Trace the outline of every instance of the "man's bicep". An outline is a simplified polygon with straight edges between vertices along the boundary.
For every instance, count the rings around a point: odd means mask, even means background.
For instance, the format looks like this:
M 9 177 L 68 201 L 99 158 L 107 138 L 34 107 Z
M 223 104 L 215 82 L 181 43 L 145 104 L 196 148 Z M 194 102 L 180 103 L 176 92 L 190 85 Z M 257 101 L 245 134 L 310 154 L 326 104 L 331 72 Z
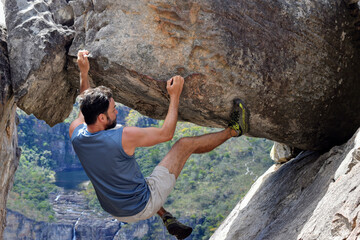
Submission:
M 141 147 L 147 147 L 155 145 L 164 141 L 165 140 L 163 136 L 161 136 L 161 130 L 158 128 L 151 127 L 147 128 L 129 127 L 125 127 L 124 130 L 124 134 L 123 145 L 131 145 L 128 147 L 132 148 Z

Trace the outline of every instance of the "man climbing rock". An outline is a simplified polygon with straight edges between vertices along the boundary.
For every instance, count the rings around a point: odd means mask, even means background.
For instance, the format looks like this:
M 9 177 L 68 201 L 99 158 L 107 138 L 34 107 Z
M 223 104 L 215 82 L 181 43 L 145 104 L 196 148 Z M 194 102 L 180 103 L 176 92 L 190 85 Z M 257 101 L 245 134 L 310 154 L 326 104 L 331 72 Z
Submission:
M 194 153 L 198 154 L 209 152 L 232 137 L 238 137 L 249 131 L 248 120 L 249 115 L 244 104 L 241 100 L 235 100 L 229 127 L 222 131 L 194 137 L 186 137 L 178 140 L 167 154 L 155 168 L 149 177 L 144 178 L 134 157 L 135 149 L 139 147 L 147 147 L 171 140 L 175 131 L 178 115 L 179 99 L 183 88 L 184 80 L 181 76 L 175 76 L 167 81 L 167 90 L 170 97 L 170 102 L 168 112 L 161 128 L 148 127 L 150 128 L 126 127 L 116 124 L 116 118 L 117 112 L 111 90 L 103 86 L 95 88 L 90 88 L 88 77 L 90 66 L 87 57 L 89 51 L 78 51 L 78 64 L 80 71 L 80 92 L 81 96 L 79 117 L 70 124 L 69 133 L 74 149 L 84 169 L 92 183 L 102 208 L 122 222 L 132 222 L 147 219 L 157 213 L 162 219 L 169 233 L 180 239 L 184 239 L 191 234 L 192 228 L 184 225 L 175 219 L 163 206 L 188 158 Z

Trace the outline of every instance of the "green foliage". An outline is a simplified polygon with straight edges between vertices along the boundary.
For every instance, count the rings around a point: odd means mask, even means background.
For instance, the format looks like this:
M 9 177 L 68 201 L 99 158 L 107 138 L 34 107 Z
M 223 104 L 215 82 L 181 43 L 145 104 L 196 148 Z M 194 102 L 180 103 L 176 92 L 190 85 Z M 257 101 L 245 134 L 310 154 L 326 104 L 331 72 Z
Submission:
M 9 195 L 7 203 L 7 207 L 20 212 L 29 217 L 39 221 L 55 221 L 54 212 L 48 198 L 49 193 L 57 190 L 57 187 L 53 183 L 55 178 L 54 176 L 54 172 L 47 168 L 38 166 L 39 161 L 46 165 L 48 161 L 46 161 L 45 157 L 37 154 L 34 151 L 24 148 L 20 160 L 19 166 L 15 174 L 14 183 L 12 190 Z
M 141 119 L 141 114 L 134 110 L 130 110 L 130 111 L 127 117 L 126 118 L 126 122 L 128 126 L 136 126 L 139 119 L 140 117 Z
M 18 108 L 17 112 L 20 122 L 18 128 L 18 133 L 19 145 L 22 149 L 22 155 L 29 160 L 35 161 L 37 165 L 54 170 L 61 168 L 64 164 L 64 158 L 71 162 L 79 161 L 75 158 L 75 154 L 69 154 L 71 148 L 68 133 L 69 124 L 58 124 L 52 128 L 51 128 L 43 121 L 37 119 L 32 115 L 27 115 Z M 68 155 L 64 156 L 64 149 L 67 154 Z
M 81 192 L 86 198 L 88 207 L 93 210 L 99 212 L 97 213 L 101 213 L 103 211 L 99 202 L 96 195 L 95 191 L 91 182 L 85 187 L 87 188 L 81 191 Z

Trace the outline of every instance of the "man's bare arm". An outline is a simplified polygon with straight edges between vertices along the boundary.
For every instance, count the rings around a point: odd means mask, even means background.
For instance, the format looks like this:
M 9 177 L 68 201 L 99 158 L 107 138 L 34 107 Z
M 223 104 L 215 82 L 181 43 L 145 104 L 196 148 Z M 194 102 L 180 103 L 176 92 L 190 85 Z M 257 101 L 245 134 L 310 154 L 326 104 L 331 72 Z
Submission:
M 87 57 L 85 56 L 89 54 L 89 52 L 85 50 L 83 51 L 79 51 L 78 53 L 78 57 L 77 61 L 80 71 L 80 94 L 81 94 L 87 89 L 90 87 L 88 75 L 88 72 L 90 68 L 89 62 Z M 74 120 L 71 124 L 69 128 L 69 133 L 71 139 L 72 134 L 76 127 L 85 122 L 83 114 L 82 114 L 80 110 L 79 113 L 78 118 Z
M 122 144 L 125 152 L 129 155 L 133 155 L 137 147 L 146 147 L 156 145 L 156 144 L 168 141 L 172 139 L 175 131 L 178 117 L 178 113 L 179 99 L 183 88 L 184 80 L 181 76 L 176 76 L 167 81 L 167 89 L 170 96 L 170 103 L 167 115 L 161 128 L 156 128 L 152 127 L 148 128 L 128 127 L 124 127 L 123 134 Z

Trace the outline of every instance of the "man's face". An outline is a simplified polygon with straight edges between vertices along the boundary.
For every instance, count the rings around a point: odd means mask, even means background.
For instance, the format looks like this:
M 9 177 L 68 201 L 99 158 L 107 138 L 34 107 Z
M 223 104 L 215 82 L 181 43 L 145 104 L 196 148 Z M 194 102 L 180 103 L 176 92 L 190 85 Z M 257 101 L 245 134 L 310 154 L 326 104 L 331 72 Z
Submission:
M 110 129 L 115 127 L 117 123 L 116 121 L 118 112 L 115 107 L 115 102 L 113 98 L 111 98 L 110 101 L 109 107 L 105 115 L 106 115 L 107 119 L 107 124 L 105 128 L 105 130 Z

